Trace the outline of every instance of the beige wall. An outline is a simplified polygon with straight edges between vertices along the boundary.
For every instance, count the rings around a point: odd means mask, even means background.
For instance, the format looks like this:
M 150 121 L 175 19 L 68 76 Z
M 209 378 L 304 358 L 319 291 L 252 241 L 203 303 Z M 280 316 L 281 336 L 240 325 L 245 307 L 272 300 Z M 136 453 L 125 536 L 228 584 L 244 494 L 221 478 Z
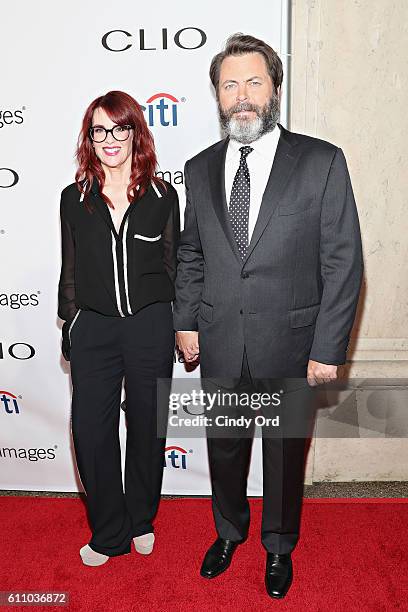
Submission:
M 408 2 L 401 0 L 292 0 L 291 86 L 290 129 L 331 141 L 343 149 L 347 160 L 360 217 L 365 263 L 365 276 L 347 369 L 351 377 L 408 378 L 408 81 Z M 408 439 L 317 439 L 309 455 L 308 480 L 408 480 Z

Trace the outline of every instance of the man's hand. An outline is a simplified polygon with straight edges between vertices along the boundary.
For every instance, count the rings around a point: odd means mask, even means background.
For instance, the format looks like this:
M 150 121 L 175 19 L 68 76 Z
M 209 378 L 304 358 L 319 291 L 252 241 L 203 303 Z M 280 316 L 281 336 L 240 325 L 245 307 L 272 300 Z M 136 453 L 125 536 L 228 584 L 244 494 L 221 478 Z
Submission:
M 199 354 L 199 350 L 198 331 L 177 331 L 176 334 L 176 341 L 177 345 L 184 356 L 185 361 L 189 363 L 194 362 L 197 358 Z
M 330 365 L 317 362 L 318 361 L 309 360 L 308 364 L 307 375 L 307 379 L 310 386 L 317 386 L 318 384 L 329 383 L 337 378 L 337 370 L 338 366 L 334 365 Z

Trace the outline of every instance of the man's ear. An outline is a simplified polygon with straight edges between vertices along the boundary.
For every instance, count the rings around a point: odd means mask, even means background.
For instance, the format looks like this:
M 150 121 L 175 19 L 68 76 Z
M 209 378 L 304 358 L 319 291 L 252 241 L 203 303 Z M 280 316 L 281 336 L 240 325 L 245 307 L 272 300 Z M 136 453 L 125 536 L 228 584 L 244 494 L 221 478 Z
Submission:
M 279 102 L 281 101 L 282 91 L 281 85 L 279 85 L 277 89 L 278 99 L 279 97 Z

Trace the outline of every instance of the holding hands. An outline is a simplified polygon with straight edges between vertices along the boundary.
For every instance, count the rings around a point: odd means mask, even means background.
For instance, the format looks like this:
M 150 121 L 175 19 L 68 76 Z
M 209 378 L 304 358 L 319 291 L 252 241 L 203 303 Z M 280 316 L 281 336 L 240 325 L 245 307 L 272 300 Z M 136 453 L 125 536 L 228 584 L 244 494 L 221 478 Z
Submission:
M 176 342 L 179 349 L 183 354 L 186 362 L 189 363 L 196 361 L 199 355 L 199 350 L 198 331 L 177 331 L 176 334 Z

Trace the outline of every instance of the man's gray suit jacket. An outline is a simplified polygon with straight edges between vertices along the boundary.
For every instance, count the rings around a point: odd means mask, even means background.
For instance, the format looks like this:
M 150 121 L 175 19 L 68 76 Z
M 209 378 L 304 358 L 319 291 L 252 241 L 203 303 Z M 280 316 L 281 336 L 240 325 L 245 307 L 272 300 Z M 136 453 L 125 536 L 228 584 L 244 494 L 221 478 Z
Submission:
M 240 377 L 244 345 L 252 377 L 263 378 L 305 375 L 309 358 L 327 364 L 343 364 L 356 311 L 363 272 L 362 248 L 358 216 L 345 158 L 341 148 L 323 140 L 291 132 L 279 124 L 280 135 L 274 160 L 245 260 L 241 259 L 229 220 L 225 190 L 225 159 L 229 139 L 224 139 L 196 155 L 185 164 L 186 207 L 184 228 L 179 245 L 175 301 L 173 307 L 175 330 L 199 330 L 201 375 L 205 377 Z

